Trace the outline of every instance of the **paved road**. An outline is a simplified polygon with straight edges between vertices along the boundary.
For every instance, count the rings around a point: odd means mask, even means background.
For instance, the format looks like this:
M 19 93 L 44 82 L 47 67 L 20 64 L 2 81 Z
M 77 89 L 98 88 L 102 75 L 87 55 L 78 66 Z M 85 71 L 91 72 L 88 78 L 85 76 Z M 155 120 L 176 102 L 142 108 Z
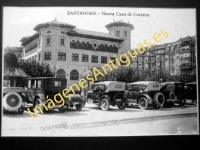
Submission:
M 120 110 L 116 107 L 111 107 L 109 111 L 103 111 L 94 104 L 88 104 L 80 111 L 76 111 L 76 109 L 72 108 L 68 110 L 64 113 L 61 113 L 57 110 L 50 110 L 48 113 L 39 115 L 39 116 L 32 119 L 30 115 L 27 111 L 22 115 L 14 114 L 4 114 L 2 118 L 2 136 L 91 136 L 109 136 L 116 135 L 120 136 L 129 135 L 142 135 L 173 134 L 194 134 L 198 133 L 197 126 L 197 107 L 193 105 L 187 105 L 182 107 L 176 106 L 169 108 L 156 109 L 150 108 L 147 110 L 142 110 L 135 106 L 130 106 L 124 110 Z M 150 124 L 152 128 L 148 128 Z

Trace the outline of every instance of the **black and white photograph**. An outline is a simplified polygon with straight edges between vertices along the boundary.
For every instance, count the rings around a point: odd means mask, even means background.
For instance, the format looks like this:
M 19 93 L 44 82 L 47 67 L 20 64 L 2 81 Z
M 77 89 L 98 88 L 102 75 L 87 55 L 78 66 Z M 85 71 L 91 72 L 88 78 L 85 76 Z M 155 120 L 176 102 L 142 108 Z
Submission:
M 1 133 L 1 137 L 84 137 L 129 136 L 186 135 L 199 135 L 199 108 L 197 47 L 197 14 L 195 8 L 165 8 L 131 7 L 71 7 L 67 6 L 59 7 L 31 7 L 3 6 L 2 25 L 2 62 Z

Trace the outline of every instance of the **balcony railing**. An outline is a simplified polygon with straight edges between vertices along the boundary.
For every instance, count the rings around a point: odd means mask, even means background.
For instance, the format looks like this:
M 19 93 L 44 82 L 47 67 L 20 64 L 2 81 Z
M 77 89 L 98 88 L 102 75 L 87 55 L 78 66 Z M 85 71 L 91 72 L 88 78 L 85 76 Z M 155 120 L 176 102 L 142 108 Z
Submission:
M 155 60 L 150 60 L 150 63 L 155 63 Z
M 180 54 L 183 53 L 190 53 L 191 51 L 191 49 L 189 48 L 185 49 L 180 50 Z
M 191 64 L 181 64 L 180 67 L 180 69 L 190 69 L 191 68 Z

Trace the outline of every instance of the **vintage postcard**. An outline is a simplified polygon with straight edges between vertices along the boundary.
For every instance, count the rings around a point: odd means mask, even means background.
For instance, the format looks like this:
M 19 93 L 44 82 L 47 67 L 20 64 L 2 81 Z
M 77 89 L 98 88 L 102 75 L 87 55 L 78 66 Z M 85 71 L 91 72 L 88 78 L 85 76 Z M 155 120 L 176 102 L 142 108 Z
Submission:
M 2 120 L 1 131 L 3 137 L 28 136 L 82 137 L 95 136 L 135 136 L 158 135 L 199 135 L 198 108 L 199 98 L 197 93 L 198 87 L 197 56 L 197 45 L 196 8 L 148 8 L 126 7 L 3 7 L 3 19 L 2 82 Z

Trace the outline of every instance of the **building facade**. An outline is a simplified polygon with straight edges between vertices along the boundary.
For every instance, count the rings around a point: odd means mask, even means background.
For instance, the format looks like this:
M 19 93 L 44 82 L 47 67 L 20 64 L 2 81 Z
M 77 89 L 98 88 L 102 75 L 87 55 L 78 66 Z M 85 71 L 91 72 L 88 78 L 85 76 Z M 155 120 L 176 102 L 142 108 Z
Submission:
M 38 24 L 34 29 L 36 32 L 36 34 L 21 39 L 22 45 L 22 58 L 26 60 L 34 60 L 42 63 L 46 63 L 50 64 L 51 68 L 56 71 L 56 77 L 65 78 L 68 80 L 68 86 L 74 83 L 77 83 L 79 79 L 83 77 L 85 73 L 90 73 L 93 67 L 101 67 L 115 57 L 117 57 L 131 48 L 131 32 L 134 28 L 132 24 L 127 23 L 120 21 L 111 23 L 105 26 L 108 29 L 109 33 L 104 33 L 79 29 L 76 28 L 76 26 L 54 20 L 50 22 Z
M 142 54 L 138 55 L 138 57 L 137 57 L 132 60 L 133 65 L 132 63 L 133 68 L 136 68 L 140 70 L 150 70 L 152 74 L 157 73 L 157 74 L 162 73 L 168 73 L 171 75 L 178 75 L 186 73 L 194 73 L 196 70 L 196 54 L 195 43 L 195 39 L 196 38 L 187 36 L 188 37 L 182 38 L 174 42 L 160 45 L 156 45 L 147 50 Z

